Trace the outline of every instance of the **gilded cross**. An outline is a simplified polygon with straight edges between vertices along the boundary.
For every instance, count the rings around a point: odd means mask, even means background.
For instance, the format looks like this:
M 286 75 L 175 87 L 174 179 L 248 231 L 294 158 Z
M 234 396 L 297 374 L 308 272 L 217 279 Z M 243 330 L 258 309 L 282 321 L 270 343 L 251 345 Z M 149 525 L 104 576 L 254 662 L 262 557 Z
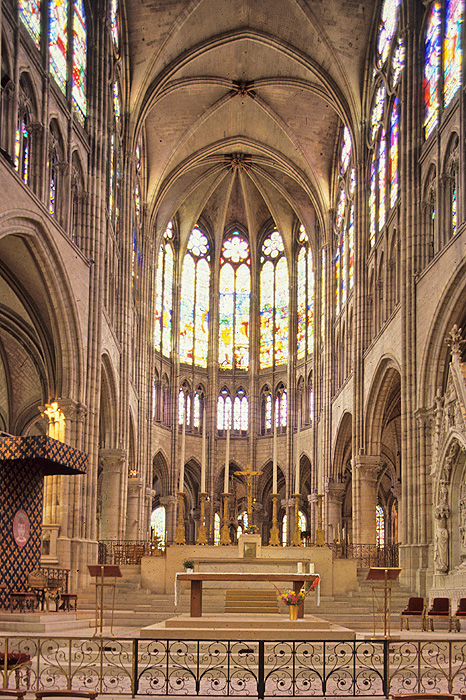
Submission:
M 237 471 L 233 473 L 236 475 L 246 476 L 247 490 L 247 504 L 248 526 L 252 524 L 252 477 L 255 476 L 262 475 L 263 471 L 255 471 L 251 470 L 251 466 L 249 462 L 245 471 Z

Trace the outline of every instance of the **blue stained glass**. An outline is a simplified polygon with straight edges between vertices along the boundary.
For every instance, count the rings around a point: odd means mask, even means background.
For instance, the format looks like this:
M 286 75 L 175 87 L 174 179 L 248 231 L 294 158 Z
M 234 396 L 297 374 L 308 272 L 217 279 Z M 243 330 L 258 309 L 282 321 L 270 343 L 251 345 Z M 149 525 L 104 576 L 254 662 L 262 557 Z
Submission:
M 309 247 L 308 254 L 308 296 L 307 300 L 308 310 L 307 332 L 308 338 L 307 340 L 308 344 L 308 353 L 313 352 L 314 346 L 314 308 L 315 302 L 314 298 L 315 292 L 315 277 L 312 252 Z
M 50 71 L 60 87 L 62 91 L 66 94 L 66 87 L 68 76 L 68 0 L 49 0 L 49 41 Z
M 397 11 L 401 0 L 384 0 L 381 16 L 378 39 L 378 63 L 379 67 L 383 66 L 388 56 L 390 46 L 396 30 L 397 20 Z
M 307 276 L 306 261 L 306 248 L 302 245 L 298 257 L 298 269 L 297 292 L 297 358 L 301 359 L 305 356 L 306 344 L 306 331 L 307 327 L 306 308 L 306 280 Z
M 86 18 L 83 0 L 74 0 L 73 9 L 73 58 L 72 81 L 72 102 L 77 111 L 78 118 L 83 124 L 87 112 L 86 89 L 87 51 L 87 35 Z
M 118 52 L 119 46 L 119 37 L 118 14 L 118 0 L 110 0 L 110 25 L 112 38 L 113 42 L 116 52 Z
M 437 125 L 439 110 L 439 89 L 440 69 L 441 47 L 441 10 L 439 1 L 432 4 L 425 40 L 424 89 L 425 121 L 424 119 L 425 134 L 426 138 L 430 135 Z
M 445 33 L 443 51 L 444 61 L 444 107 L 448 105 L 458 90 L 460 85 L 461 77 L 462 55 L 462 47 L 461 43 L 463 16 L 464 8 L 462 0 L 446 0 L 446 10 Z
M 196 228 L 192 231 L 188 240 L 187 251 L 183 264 L 180 309 L 180 361 L 203 367 L 207 367 L 209 312 L 210 268 L 207 258 L 209 247 L 207 238 L 203 232 Z
M 18 4 L 19 16 L 25 25 L 37 48 L 40 48 L 41 24 L 40 0 L 19 0 Z
M 378 165 L 379 169 L 379 215 L 378 228 L 380 232 L 385 223 L 386 211 L 386 140 L 385 129 L 382 134 L 379 146 L 379 161 Z

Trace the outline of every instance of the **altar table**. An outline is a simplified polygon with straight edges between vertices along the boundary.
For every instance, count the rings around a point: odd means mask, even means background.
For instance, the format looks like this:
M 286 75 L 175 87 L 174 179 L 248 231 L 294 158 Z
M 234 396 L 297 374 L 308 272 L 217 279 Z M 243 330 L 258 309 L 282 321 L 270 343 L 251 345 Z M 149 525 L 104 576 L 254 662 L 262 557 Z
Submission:
M 176 573 L 177 581 L 191 581 L 190 617 L 202 617 L 202 589 L 203 581 L 231 581 L 246 582 L 250 581 L 283 582 L 291 582 L 293 585 L 293 589 L 297 594 L 306 582 L 312 584 L 319 576 L 315 574 L 299 573 L 295 574 L 287 573 L 227 573 L 207 572 L 203 573 Z M 300 604 L 298 610 L 298 618 L 304 618 L 304 604 Z

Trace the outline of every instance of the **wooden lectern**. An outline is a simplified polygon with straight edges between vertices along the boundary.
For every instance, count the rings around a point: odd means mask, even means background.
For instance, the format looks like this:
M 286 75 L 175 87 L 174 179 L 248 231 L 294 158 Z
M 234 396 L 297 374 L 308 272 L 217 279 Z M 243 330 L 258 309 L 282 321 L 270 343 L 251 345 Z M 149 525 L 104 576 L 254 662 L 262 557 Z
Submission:
M 88 565 L 88 569 L 90 576 L 95 578 L 96 604 L 95 631 L 94 636 L 98 634 L 103 637 L 104 603 L 104 587 L 111 587 L 113 591 L 111 613 L 110 635 L 113 636 L 113 620 L 115 601 L 115 596 L 116 578 L 122 576 L 119 565 L 97 565 Z M 113 577 L 113 581 L 106 582 L 106 579 Z M 100 597 L 99 594 L 99 586 L 100 588 Z M 99 608 L 100 601 L 100 610 Z
M 376 633 L 376 615 L 379 610 L 382 612 L 384 621 L 384 637 L 390 637 L 391 598 L 391 582 L 397 580 L 402 568 L 384 567 L 371 567 L 365 580 L 383 582 L 383 585 L 372 585 L 373 601 L 373 613 L 374 637 Z M 382 610 L 377 604 L 377 591 L 383 590 L 384 597 Z

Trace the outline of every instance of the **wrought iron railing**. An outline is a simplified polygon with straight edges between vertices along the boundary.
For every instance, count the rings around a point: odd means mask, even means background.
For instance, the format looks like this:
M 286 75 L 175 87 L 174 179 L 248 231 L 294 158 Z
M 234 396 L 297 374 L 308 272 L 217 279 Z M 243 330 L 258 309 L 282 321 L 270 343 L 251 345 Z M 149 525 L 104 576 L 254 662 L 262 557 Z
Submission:
M 105 540 L 99 541 L 98 550 L 98 564 L 140 564 L 142 557 L 150 555 L 161 555 L 165 551 L 159 547 L 156 542 L 152 541 L 136 540 Z
M 95 690 L 104 695 L 203 696 L 303 697 L 308 696 L 388 696 L 393 693 L 426 692 L 461 694 L 466 692 L 466 641 L 399 640 L 341 641 L 174 640 L 95 638 L 43 638 L 45 637 L 0 637 L 0 662 L 3 687 L 26 689 L 31 692 L 41 689 Z
M 358 567 L 362 568 L 383 566 L 392 567 L 397 567 L 399 564 L 399 543 L 392 544 L 381 547 L 377 545 L 361 544 L 348 544 L 344 543 L 340 544 L 334 542 L 329 545 L 334 552 L 335 556 L 347 559 L 356 559 L 358 562 Z

